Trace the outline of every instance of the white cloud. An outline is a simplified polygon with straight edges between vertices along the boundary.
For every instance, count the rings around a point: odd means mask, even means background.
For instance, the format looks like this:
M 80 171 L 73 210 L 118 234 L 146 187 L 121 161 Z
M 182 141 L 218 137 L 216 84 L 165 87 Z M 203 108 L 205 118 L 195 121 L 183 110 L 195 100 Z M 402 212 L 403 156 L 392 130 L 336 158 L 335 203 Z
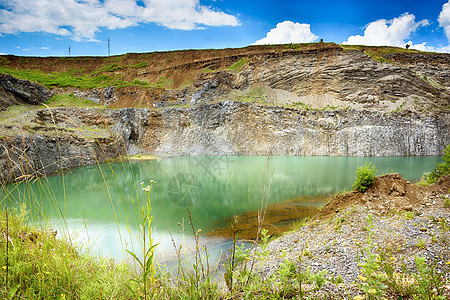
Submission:
M 443 27 L 446 34 L 448 40 L 450 41 L 450 1 L 449 2 L 445 3 L 442 8 L 442 10 L 439 15 L 438 20 L 440 27 Z
M 44 50 L 49 50 L 50 48 L 51 47 L 42 46 L 44 47 L 39 47 L 39 49 Z
M 271 29 L 264 38 L 260 39 L 253 43 L 254 45 L 271 44 L 301 43 L 307 43 L 315 41 L 318 37 L 311 32 L 309 24 L 296 23 L 289 21 L 283 21 L 285 22 L 278 23 L 275 28 Z
M 209 6 L 202 6 L 198 0 L 114 0 L 86 0 L 82 1 L 78 0 L 0 0 L 0 33 L 14 34 L 21 32 L 44 32 L 62 36 L 67 36 L 75 40 L 87 39 L 95 41 L 95 35 L 103 28 L 114 30 L 138 25 L 144 23 L 156 23 L 167 28 L 187 30 L 200 29 L 206 26 L 238 26 L 241 22 L 234 16 L 217 10 Z
M 368 24 L 365 29 L 363 36 L 359 35 L 350 36 L 347 41 L 343 42 L 343 44 L 347 44 L 381 46 L 398 46 L 402 47 L 406 45 L 406 40 L 420 27 L 429 25 L 429 21 L 425 19 L 419 22 L 415 22 L 415 16 L 409 13 L 405 13 L 399 17 L 392 20 L 387 20 L 381 19 Z

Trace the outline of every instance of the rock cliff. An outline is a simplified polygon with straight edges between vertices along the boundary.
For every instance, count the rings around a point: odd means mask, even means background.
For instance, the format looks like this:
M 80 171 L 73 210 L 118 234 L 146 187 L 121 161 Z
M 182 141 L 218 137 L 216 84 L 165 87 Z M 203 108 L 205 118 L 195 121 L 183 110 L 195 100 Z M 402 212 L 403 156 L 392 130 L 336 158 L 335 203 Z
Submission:
M 450 140 L 450 119 L 448 114 L 425 116 L 413 113 L 389 114 L 349 110 L 335 111 L 307 111 L 281 107 L 273 107 L 235 101 L 224 101 L 217 103 L 186 107 L 169 108 L 159 111 L 148 109 L 127 108 L 114 110 L 81 108 L 47 108 L 28 111 L 25 116 L 15 117 L 28 120 L 20 125 L 13 125 L 13 118 L 5 128 L 10 133 L 0 139 L 0 161 L 3 179 L 11 181 L 21 176 L 49 174 L 62 169 L 100 162 L 126 154 L 150 153 L 157 156 L 216 155 L 325 155 L 348 156 L 393 156 L 440 155 Z
M 17 105 L 0 113 L 0 156 L 1 180 L 11 181 L 36 175 L 49 174 L 62 169 L 100 162 L 126 154 L 151 154 L 156 156 L 207 155 L 306 155 L 377 156 L 442 155 L 446 145 L 450 143 L 450 80 L 450 55 L 402 51 L 389 48 L 358 47 L 346 48 L 332 44 L 314 44 L 259 47 L 220 50 L 182 51 L 166 53 L 130 54 L 116 58 L 67 59 L 49 58 L 18 58 L 7 56 L 8 68 L 20 68 L 24 61 L 30 69 L 38 68 L 46 72 L 68 72 L 77 78 L 73 68 L 77 65 L 79 73 L 88 72 L 95 77 L 111 73 L 122 80 L 120 85 L 85 89 L 74 86 L 54 86 L 53 92 L 40 85 L 5 75 L 0 76 L 0 106 L 4 109 L 12 105 Z M 54 93 L 62 95 L 69 93 L 108 106 L 92 108 L 80 107 L 45 108 L 27 105 L 45 102 Z M 125 84 L 134 79 L 135 84 Z

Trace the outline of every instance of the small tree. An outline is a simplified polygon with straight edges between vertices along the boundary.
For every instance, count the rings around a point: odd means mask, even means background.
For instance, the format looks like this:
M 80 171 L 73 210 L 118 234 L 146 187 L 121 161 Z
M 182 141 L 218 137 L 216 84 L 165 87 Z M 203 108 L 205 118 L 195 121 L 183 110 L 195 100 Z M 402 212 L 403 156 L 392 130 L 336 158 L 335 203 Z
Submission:
M 358 167 L 356 171 L 356 179 L 352 187 L 360 192 L 365 192 L 374 181 L 375 179 L 376 167 L 370 163 L 365 162 L 364 166 Z
M 410 46 L 411 45 L 407 44 L 405 46 L 406 50 L 408 50 Z

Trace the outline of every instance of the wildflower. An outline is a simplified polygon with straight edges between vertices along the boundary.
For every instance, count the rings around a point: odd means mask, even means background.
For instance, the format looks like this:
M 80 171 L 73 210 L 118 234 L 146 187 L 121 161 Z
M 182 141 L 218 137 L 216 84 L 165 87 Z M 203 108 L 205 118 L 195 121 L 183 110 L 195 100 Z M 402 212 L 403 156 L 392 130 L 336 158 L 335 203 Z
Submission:
M 394 262 L 397 260 L 395 257 L 390 257 L 390 260 Z
M 372 294 L 376 294 L 376 290 L 373 288 L 372 288 L 368 290 L 368 293 Z
M 450 265 L 450 261 L 449 261 L 445 263 L 448 265 Z
M 354 295 L 353 300 L 364 300 L 362 299 L 364 298 L 359 295 L 355 296 Z
M 361 275 L 358 276 L 358 277 L 361 281 L 365 282 L 367 279 L 367 278 Z
M 60 295 L 61 299 L 65 299 L 65 294 L 62 294 Z
M 150 183 L 156 183 L 156 181 L 152 179 L 151 181 L 150 179 Z
M 144 184 L 144 182 L 141 182 L 140 185 L 143 186 Z
M 3 266 L 2 269 L 6 269 L 7 267 L 8 266 Z

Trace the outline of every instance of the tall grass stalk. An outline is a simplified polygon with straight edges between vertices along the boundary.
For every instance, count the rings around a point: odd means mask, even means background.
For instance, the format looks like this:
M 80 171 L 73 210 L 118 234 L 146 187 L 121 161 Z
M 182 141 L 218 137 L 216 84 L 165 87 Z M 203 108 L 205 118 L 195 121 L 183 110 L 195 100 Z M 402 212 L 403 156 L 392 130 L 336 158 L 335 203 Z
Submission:
M 133 279 L 133 281 L 137 283 L 141 291 L 142 295 L 137 295 L 129 285 L 126 285 L 135 296 L 146 300 L 149 296 L 149 285 L 154 284 L 156 279 L 156 271 L 154 263 L 154 251 L 157 244 L 154 244 L 152 237 L 152 229 L 151 225 L 154 217 L 151 214 L 151 209 L 150 192 L 155 181 L 151 179 L 150 185 L 144 186 L 144 182 L 141 182 L 142 189 L 146 194 L 147 202 L 140 208 L 140 225 L 138 237 L 141 243 L 141 247 L 143 258 L 141 259 L 133 252 L 129 250 L 125 250 L 130 254 L 137 263 L 140 268 L 141 275 L 139 279 Z

